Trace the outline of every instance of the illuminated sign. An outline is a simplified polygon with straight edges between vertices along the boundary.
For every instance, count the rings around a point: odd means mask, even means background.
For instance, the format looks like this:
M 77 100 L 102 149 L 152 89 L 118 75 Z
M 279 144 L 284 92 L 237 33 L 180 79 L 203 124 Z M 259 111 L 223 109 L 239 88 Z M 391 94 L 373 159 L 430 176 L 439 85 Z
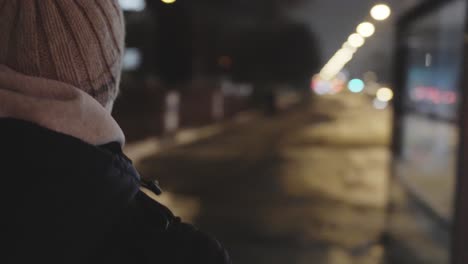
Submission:
M 440 104 L 449 105 L 457 103 L 457 94 L 452 91 L 447 91 L 441 90 L 435 87 L 425 86 L 419 86 L 421 87 L 416 87 L 412 90 L 411 95 L 411 99 L 414 101 L 423 101 L 430 102 L 434 104 Z

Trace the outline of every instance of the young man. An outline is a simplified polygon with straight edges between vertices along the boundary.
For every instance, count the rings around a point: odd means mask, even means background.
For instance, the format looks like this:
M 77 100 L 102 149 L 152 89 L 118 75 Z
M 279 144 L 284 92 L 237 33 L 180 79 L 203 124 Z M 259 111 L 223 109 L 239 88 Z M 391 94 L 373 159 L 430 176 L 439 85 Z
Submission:
M 123 16 L 116 0 L 0 0 L 0 132 L 0 158 L 2 225 L 0 233 L 2 248 L 0 263 L 230 263 L 227 254 L 217 241 L 174 217 L 166 207 L 152 200 L 140 191 L 141 178 L 121 150 L 125 140 L 123 132 L 110 114 L 118 91 L 124 42 L 124 25 Z M 157 193 L 159 189 L 154 185 L 146 184 Z

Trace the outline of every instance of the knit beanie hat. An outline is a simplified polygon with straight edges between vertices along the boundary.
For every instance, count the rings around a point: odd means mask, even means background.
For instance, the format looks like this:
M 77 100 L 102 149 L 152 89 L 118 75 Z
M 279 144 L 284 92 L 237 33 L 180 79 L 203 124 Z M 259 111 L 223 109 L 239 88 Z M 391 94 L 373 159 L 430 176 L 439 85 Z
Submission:
M 26 75 L 56 80 L 70 84 L 88 93 L 104 106 L 111 104 L 118 94 L 118 90 L 124 45 L 124 24 L 122 11 L 119 6 L 117 0 L 0 0 L 0 31 L 2 35 L 0 39 L 0 63 Z

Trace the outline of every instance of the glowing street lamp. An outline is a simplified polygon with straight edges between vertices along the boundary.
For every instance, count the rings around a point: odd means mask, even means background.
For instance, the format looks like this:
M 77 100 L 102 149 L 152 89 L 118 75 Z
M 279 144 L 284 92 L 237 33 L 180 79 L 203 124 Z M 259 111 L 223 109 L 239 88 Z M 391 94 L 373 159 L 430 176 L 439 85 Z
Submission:
M 176 0 L 161 0 L 163 3 L 168 4 L 172 4 L 176 2 Z
M 320 78 L 328 81 L 333 79 L 344 67 L 348 63 L 352 60 L 354 53 L 365 44 L 366 39 L 372 36 L 376 30 L 375 26 L 370 22 L 363 22 L 357 26 L 356 30 L 357 32 L 350 35 L 347 40 L 343 45 L 340 50 L 338 50 L 321 70 L 319 74 Z M 373 7 L 370 12 L 373 19 L 380 21 L 384 20 L 390 17 L 392 11 L 388 5 L 384 4 L 378 4 Z M 352 92 L 359 93 L 364 89 L 365 85 L 363 81 L 358 79 L 350 80 L 348 87 Z M 384 90 L 381 96 L 383 98 L 388 98 L 389 96 L 388 91 Z M 174 0 L 160 0 L 163 1 L 176 1 Z M 389 97 L 393 97 L 393 94 Z M 380 100 L 377 97 L 376 100 Z
M 358 48 L 364 45 L 365 42 L 364 38 L 360 35 L 356 33 L 352 34 L 351 34 L 348 39 L 348 43 L 353 47 Z
M 361 36 L 366 38 L 372 36 L 375 32 L 375 27 L 372 23 L 368 22 L 364 22 L 360 24 L 359 24 L 357 28 L 357 34 L 358 32 Z
M 353 46 L 352 46 L 347 42 L 346 42 L 342 45 L 342 49 L 345 49 L 350 51 L 354 54 L 357 50 L 357 48 Z
M 383 102 L 388 102 L 392 100 L 394 95 L 392 90 L 389 88 L 383 87 L 378 90 L 376 95 L 377 99 Z
M 353 57 L 354 52 L 350 50 L 346 49 L 340 49 L 335 55 L 337 60 L 340 62 L 345 63 L 349 62 Z
M 387 19 L 391 14 L 391 10 L 389 6 L 385 4 L 377 4 L 379 5 L 375 5 L 371 10 L 371 15 L 375 20 L 382 21 Z

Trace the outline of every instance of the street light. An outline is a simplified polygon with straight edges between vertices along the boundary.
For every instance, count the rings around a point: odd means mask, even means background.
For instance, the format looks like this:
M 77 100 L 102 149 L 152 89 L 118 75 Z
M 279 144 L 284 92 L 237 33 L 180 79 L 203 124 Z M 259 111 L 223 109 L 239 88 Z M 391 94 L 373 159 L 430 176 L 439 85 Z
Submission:
M 356 48 L 358 48 L 364 45 L 365 41 L 363 37 L 360 35 L 356 33 L 352 34 L 351 34 L 348 39 L 348 43 L 352 46 Z
M 392 90 L 389 88 L 383 87 L 378 90 L 376 95 L 377 99 L 383 102 L 387 102 L 392 100 L 394 95 Z
M 354 52 L 350 50 L 346 49 L 340 49 L 335 55 L 337 60 L 340 62 L 345 63 L 349 62 L 353 57 Z
M 328 81 L 333 79 L 344 67 L 347 64 L 352 60 L 354 53 L 365 44 L 365 38 L 371 37 L 375 32 L 376 29 L 373 23 L 367 22 L 363 22 L 356 27 L 357 33 L 351 34 L 343 45 L 340 50 L 338 50 L 320 71 L 319 76 L 324 80 Z M 389 6 L 385 4 L 378 4 L 373 7 L 370 12 L 373 19 L 381 21 L 387 19 L 391 14 L 391 10 Z M 352 92 L 360 92 L 365 87 L 364 83 L 361 84 L 359 78 L 351 81 L 349 87 Z M 164 1 L 174 1 L 172 0 L 161 0 Z M 388 90 L 386 95 L 388 98 Z
M 353 51 L 353 55 L 357 50 L 358 49 L 347 42 L 346 42 L 342 45 L 342 49 L 346 49 L 351 51 L 352 53 Z
M 389 6 L 385 4 L 377 4 L 379 5 L 375 5 L 371 10 L 371 16 L 376 20 L 381 21 L 387 19 L 391 14 L 391 10 Z
M 161 0 L 163 3 L 168 4 L 172 4 L 176 2 L 176 0 Z
M 357 28 L 357 31 L 361 36 L 366 38 L 372 36 L 375 32 L 375 27 L 372 23 L 368 22 L 364 22 L 360 24 L 359 24 Z

